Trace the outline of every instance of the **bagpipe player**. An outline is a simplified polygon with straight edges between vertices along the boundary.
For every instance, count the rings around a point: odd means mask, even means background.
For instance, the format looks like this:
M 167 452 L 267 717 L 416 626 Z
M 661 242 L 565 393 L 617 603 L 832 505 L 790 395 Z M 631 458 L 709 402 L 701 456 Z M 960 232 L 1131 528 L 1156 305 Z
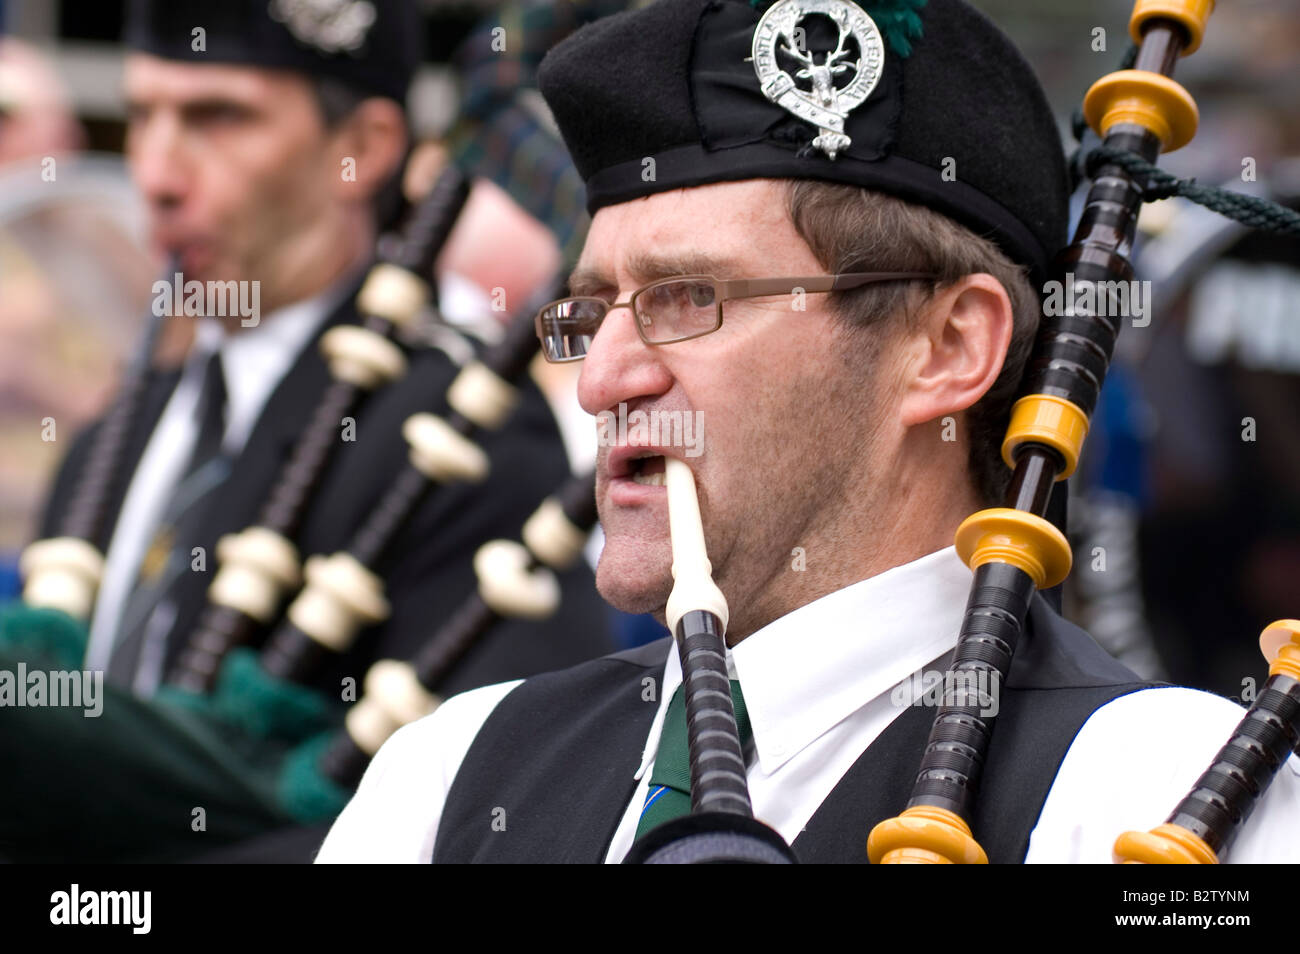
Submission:
M 933 716 L 917 686 L 952 653 L 973 577 L 951 544 L 959 522 L 1002 499 L 1010 474 L 999 448 L 1041 314 L 1040 291 L 1049 262 L 1066 243 L 1068 178 L 1056 125 L 1033 71 L 995 24 L 959 0 L 914 2 L 663 0 L 582 28 L 543 61 L 538 83 L 586 183 L 593 223 L 567 299 L 542 310 L 537 325 L 550 359 L 584 361 L 577 395 L 591 415 L 699 415 L 705 436 L 702 455 L 649 432 L 600 443 L 596 493 L 606 540 L 596 576 L 603 597 L 625 611 L 663 613 L 672 582 L 664 459 L 684 461 L 694 476 L 713 575 L 730 609 L 726 651 L 754 816 L 780 834 L 801 861 L 865 862 L 867 832 L 904 807 Z M 679 660 L 668 639 L 567 670 L 467 692 L 391 738 L 321 848 L 320 862 L 621 862 L 637 839 L 688 808 Z M 1005 683 L 972 826 L 992 862 L 1108 862 L 1118 833 L 1159 823 L 1243 715 L 1235 704 L 1207 693 L 1141 682 L 1037 594 Z M 1300 767 L 1292 756 L 1236 841 L 1229 861 L 1300 861 Z
M 134 0 L 127 10 L 125 76 L 128 163 L 147 209 L 153 239 L 185 287 L 160 299 L 165 310 L 186 299 L 190 283 L 238 285 L 241 302 L 256 302 L 258 311 L 222 316 L 170 311 L 149 321 L 193 324 L 193 342 L 181 368 L 154 368 L 145 378 L 142 405 L 125 438 L 124 479 L 107 503 L 106 569 L 89 620 L 84 667 L 104 671 L 110 692 L 101 718 L 72 738 L 35 730 L 8 730 L 5 759 L 33 782 L 95 761 L 106 744 L 140 750 L 154 743 L 138 729 L 196 628 L 217 568 L 217 540 L 254 524 L 332 379 L 319 345 L 329 331 L 361 322 L 356 295 L 376 255 L 384 197 L 399 176 L 411 136 L 404 102 L 420 59 L 421 22 L 415 4 L 399 0 L 346 3 L 338 18 L 307 5 L 268 0 L 223 3 Z M 343 710 L 342 685 L 360 683 L 374 659 L 411 656 L 475 583 L 470 558 L 484 540 L 514 535 L 545 494 L 571 471 L 554 418 L 536 385 L 525 379 L 514 415 L 482 444 L 492 467 L 483 483 L 452 483 L 417 507 L 389 550 L 384 593 L 390 613 L 318 673 L 311 686 Z M 437 411 L 464 358 L 417 343 L 407 351 L 404 374 L 366 396 L 354 416 L 339 420 L 338 441 L 310 493 L 294 540 L 302 556 L 339 552 L 408 457 L 402 423 L 416 412 Z M 590 571 L 580 565 L 563 577 L 564 604 L 550 623 L 501 626 L 448 677 L 448 692 L 569 665 L 610 650 L 606 610 L 595 594 Z M 73 785 L 32 798 L 15 789 L 0 847 L 48 826 L 53 856 L 129 858 L 137 825 L 152 831 L 162 824 L 154 799 L 180 784 L 177 777 L 146 783 L 115 771 L 93 784 L 141 810 L 142 817 L 105 826 L 103 840 L 55 849 L 62 818 L 76 817 L 85 790 Z M 49 496 L 42 536 L 51 537 L 75 495 L 98 430 L 95 425 L 74 441 Z M 488 291 L 458 293 L 464 281 L 442 289 L 442 314 L 487 318 Z M 181 840 L 168 850 L 200 853 L 218 842 L 189 836 L 189 808 L 174 819 Z M 229 775 L 220 767 L 193 781 L 199 791 Z M 458 335 L 467 355 L 481 347 Z

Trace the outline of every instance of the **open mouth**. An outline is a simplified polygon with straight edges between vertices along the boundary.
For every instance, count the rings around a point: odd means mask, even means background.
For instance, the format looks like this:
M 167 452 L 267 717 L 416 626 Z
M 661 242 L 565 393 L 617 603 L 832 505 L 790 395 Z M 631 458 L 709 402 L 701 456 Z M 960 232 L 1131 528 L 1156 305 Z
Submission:
M 627 461 L 628 475 L 634 482 L 648 486 L 665 486 L 665 458 L 661 455 L 648 452 Z

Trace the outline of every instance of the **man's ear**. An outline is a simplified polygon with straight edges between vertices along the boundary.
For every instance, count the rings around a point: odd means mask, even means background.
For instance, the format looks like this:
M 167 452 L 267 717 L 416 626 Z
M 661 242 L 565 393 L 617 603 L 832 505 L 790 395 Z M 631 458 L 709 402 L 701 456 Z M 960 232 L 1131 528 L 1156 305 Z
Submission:
M 916 330 L 909 338 L 908 358 L 901 386 L 899 410 L 901 424 L 910 427 L 970 408 L 993 386 L 1002 368 L 1012 336 L 1013 311 L 1006 289 L 993 276 L 982 273 L 965 276 L 936 294 L 922 314 Z
M 336 169 L 338 194 L 345 198 L 369 201 L 398 169 L 406 150 L 407 134 L 405 115 L 397 103 L 387 98 L 373 97 L 362 101 L 338 126 L 331 134 L 331 151 Z

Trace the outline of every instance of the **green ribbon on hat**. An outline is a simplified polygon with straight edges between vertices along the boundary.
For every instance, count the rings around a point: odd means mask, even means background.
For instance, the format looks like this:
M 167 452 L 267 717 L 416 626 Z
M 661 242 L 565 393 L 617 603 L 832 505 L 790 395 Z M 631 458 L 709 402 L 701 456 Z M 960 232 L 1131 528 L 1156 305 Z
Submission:
M 857 4 L 871 17 L 880 30 L 891 52 L 904 59 L 912 52 L 912 41 L 921 38 L 923 31 L 920 12 L 928 0 L 876 0 Z M 772 5 L 772 0 L 750 0 L 750 5 L 760 12 Z

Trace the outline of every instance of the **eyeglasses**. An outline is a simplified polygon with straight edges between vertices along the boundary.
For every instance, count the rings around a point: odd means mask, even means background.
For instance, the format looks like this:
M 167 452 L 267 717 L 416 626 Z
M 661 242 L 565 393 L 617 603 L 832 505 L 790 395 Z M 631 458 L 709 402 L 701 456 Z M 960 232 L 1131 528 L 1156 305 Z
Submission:
M 611 303 L 595 297 L 574 297 L 557 300 L 544 306 L 536 316 L 535 325 L 545 359 L 554 364 L 584 359 L 604 318 L 614 308 L 631 307 L 639 336 L 647 345 L 661 345 L 697 338 L 717 330 L 722 326 L 724 301 L 793 294 L 844 291 L 877 282 L 938 279 L 936 275 L 911 272 L 870 272 L 790 278 L 720 280 L 706 274 L 662 279 L 638 288 L 627 301 Z

